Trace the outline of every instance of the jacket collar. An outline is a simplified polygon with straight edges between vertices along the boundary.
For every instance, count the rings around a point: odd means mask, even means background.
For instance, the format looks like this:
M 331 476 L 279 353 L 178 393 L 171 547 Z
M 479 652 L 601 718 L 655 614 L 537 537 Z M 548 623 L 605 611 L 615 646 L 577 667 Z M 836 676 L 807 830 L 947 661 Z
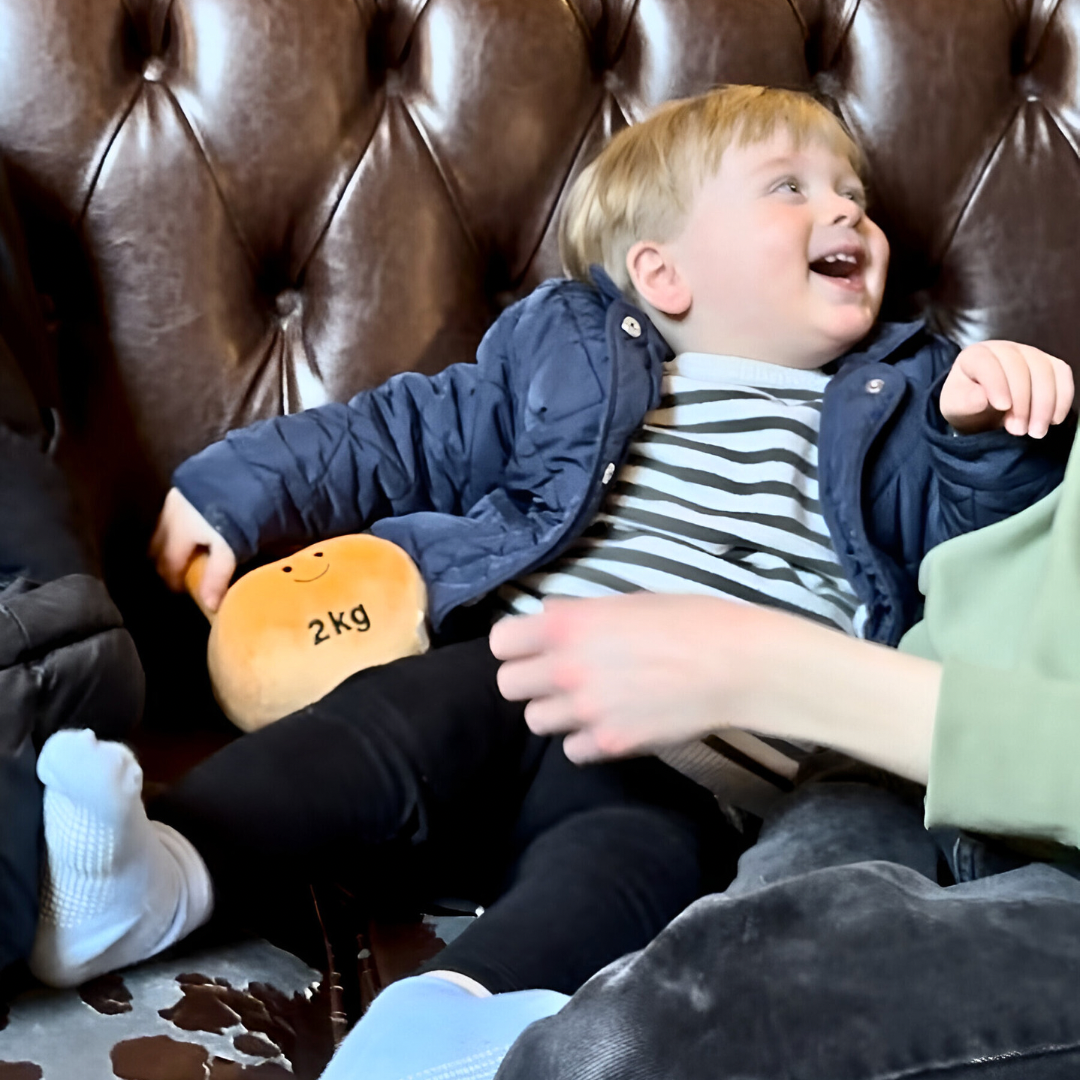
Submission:
M 663 365 L 674 358 L 674 353 L 670 345 L 645 312 L 626 298 L 618 287 L 602 267 L 595 264 L 590 267 L 590 274 L 607 312 L 609 331 L 614 317 L 615 324 L 621 324 L 625 315 L 632 315 L 643 332 L 636 342 L 648 352 L 649 364 L 658 379 Z M 619 334 L 615 341 L 628 340 Z
M 886 361 L 902 345 L 924 329 L 925 325 L 923 319 L 902 323 L 877 323 L 869 334 L 844 355 L 824 366 L 822 370 L 828 373 L 833 373 L 841 367 L 858 366 Z
M 605 307 L 617 300 L 625 299 L 621 291 L 600 264 L 592 264 L 589 269 L 591 279 L 605 301 Z

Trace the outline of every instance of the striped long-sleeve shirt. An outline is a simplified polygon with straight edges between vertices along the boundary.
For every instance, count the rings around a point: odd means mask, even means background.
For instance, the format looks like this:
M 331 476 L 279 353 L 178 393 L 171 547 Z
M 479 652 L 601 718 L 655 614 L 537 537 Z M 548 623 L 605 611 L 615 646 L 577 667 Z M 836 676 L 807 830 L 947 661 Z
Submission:
M 666 366 L 660 405 L 647 416 L 599 514 L 574 545 L 552 564 L 502 587 L 499 597 L 508 611 L 521 614 L 537 611 L 546 596 L 588 597 L 638 591 L 717 594 L 801 614 L 850 634 L 859 632 L 859 602 L 838 561 L 818 502 L 817 439 L 827 374 L 732 357 L 683 353 Z M 744 733 L 724 733 L 661 755 L 725 799 L 759 810 L 776 791 L 787 788 L 798 766 L 798 748 L 770 745 Z

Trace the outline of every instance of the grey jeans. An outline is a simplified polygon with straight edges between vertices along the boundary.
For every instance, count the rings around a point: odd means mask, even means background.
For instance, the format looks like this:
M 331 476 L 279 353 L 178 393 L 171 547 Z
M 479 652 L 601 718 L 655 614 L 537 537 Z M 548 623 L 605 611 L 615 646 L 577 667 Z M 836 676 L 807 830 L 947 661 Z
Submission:
M 725 893 L 708 896 L 691 905 L 645 949 L 618 960 L 593 977 L 558 1014 L 527 1028 L 503 1061 L 497 1080 L 953 1080 L 1072 1080 L 1080 1075 L 1080 874 L 1074 866 L 1024 861 L 1008 851 L 961 834 L 929 833 L 922 826 L 920 801 L 867 783 L 813 782 L 797 790 L 763 827 L 758 843 L 742 856 L 737 878 Z

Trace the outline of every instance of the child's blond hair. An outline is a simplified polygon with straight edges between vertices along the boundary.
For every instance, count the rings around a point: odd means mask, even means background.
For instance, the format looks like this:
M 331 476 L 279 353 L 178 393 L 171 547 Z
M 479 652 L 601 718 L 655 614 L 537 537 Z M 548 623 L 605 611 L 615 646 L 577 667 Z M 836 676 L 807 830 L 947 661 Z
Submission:
M 819 140 L 849 160 L 860 178 L 866 170 L 863 155 L 838 118 L 822 103 L 801 91 L 733 84 L 694 97 L 669 101 L 641 122 L 619 131 L 591 164 L 584 169 L 570 189 L 559 227 L 559 249 L 566 274 L 588 282 L 590 265 L 599 263 L 626 294 L 635 295 L 626 267 L 627 251 L 639 240 L 669 241 L 678 234 L 697 189 L 719 170 L 722 155 L 729 145 L 746 146 L 766 141 L 779 129 L 790 133 L 797 147 Z

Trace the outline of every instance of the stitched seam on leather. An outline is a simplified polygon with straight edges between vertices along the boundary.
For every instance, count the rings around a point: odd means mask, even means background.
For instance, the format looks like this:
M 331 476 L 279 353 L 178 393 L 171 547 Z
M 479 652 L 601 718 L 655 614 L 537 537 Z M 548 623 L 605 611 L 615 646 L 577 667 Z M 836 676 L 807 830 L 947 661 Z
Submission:
M 587 45 L 589 54 L 591 55 L 594 41 L 594 36 L 579 8 L 575 0 L 561 0 L 564 6 L 568 8 L 579 28 Z
M 371 127 L 368 137 L 343 182 L 323 225 L 317 233 L 308 252 L 299 262 L 296 277 L 297 281 L 303 280 L 310 262 L 314 257 L 336 216 L 340 206 L 382 124 L 387 117 L 389 96 L 383 87 L 384 98 L 381 117 Z
M 571 161 L 571 166 L 550 206 L 542 227 L 538 232 L 535 242 L 527 257 L 521 263 L 520 272 L 516 274 L 510 284 L 514 289 L 523 280 L 533 262 L 556 218 L 557 211 L 567 187 L 570 176 L 574 174 L 574 168 L 580 160 L 582 149 L 603 107 L 605 95 L 611 96 L 612 102 L 625 114 L 614 97 L 606 92 L 600 95 L 595 109 L 587 122 L 583 127 Z
M 964 220 L 972 203 L 983 186 L 990 170 L 1000 155 L 1006 139 L 1016 123 L 1023 106 L 1022 102 L 1013 111 L 1004 125 L 990 152 L 987 156 L 974 182 L 971 186 L 951 226 L 945 236 L 940 250 L 933 254 L 933 261 L 938 264 L 943 261 L 952 245 L 956 234 Z
M 193 141 L 206 168 L 220 204 L 241 247 L 248 259 L 253 273 L 257 274 L 259 263 L 242 230 L 224 193 L 213 165 L 211 157 L 198 131 L 188 117 L 178 100 L 166 84 L 162 83 L 160 85 L 171 103 L 181 123 Z
M 810 29 L 806 21 L 797 5 L 796 0 L 787 0 L 788 5 L 800 26 L 804 42 L 808 40 L 810 35 Z
M 621 56 L 630 32 L 630 28 L 636 17 L 640 6 L 640 0 L 634 0 L 632 8 L 625 22 L 622 35 L 613 49 L 607 65 L 609 69 L 613 68 Z
M 1043 110 L 1058 132 L 1068 144 L 1079 160 L 1080 158 L 1080 147 L 1068 129 L 1063 123 L 1056 112 L 1040 99 L 1036 102 Z
M 1060 8 L 1060 0 L 1033 0 L 1026 31 L 1027 40 L 1025 41 L 1024 58 L 1025 65 L 1030 68 L 1036 62 L 1048 29 Z
M 122 112 L 120 118 L 108 139 L 99 159 L 95 164 L 92 170 L 92 175 L 76 221 L 77 227 L 82 228 L 88 209 L 89 203 L 94 193 L 106 160 L 122 129 L 144 89 L 145 85 L 140 79 L 129 102 Z
M 835 42 L 829 50 L 828 55 L 823 58 L 824 65 L 827 69 L 832 66 L 837 55 L 844 45 L 850 32 L 862 0 L 845 0 L 846 10 L 841 21 L 840 29 Z
M 468 225 L 464 211 L 459 199 L 456 185 L 451 182 L 451 176 L 444 167 L 430 140 L 427 130 L 419 121 L 405 98 L 401 96 L 400 100 L 406 116 L 416 130 L 441 180 L 449 201 L 463 233 L 474 253 L 480 257 L 480 248 L 473 231 Z

